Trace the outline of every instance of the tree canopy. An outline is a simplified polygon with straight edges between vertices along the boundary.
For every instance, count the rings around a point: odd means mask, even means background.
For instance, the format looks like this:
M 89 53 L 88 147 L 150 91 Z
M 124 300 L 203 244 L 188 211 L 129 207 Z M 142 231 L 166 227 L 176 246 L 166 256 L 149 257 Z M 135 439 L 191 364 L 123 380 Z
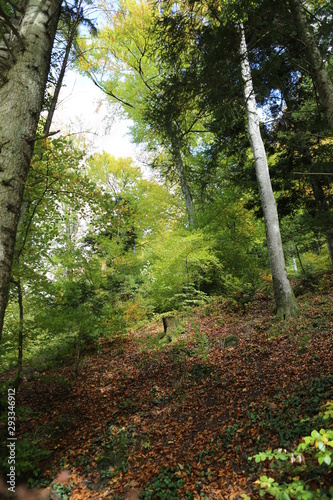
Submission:
M 47 475 L 61 463 L 73 466 L 87 499 L 100 494 L 122 499 L 131 486 L 144 498 L 245 498 L 255 490 L 248 455 L 258 463 L 269 459 L 275 465 L 254 483 L 276 498 L 330 498 L 331 434 L 324 422 L 331 416 L 331 404 L 320 406 L 332 398 L 332 377 L 321 375 L 332 369 L 331 347 L 333 238 L 333 135 L 332 2 L 325 0 L 228 0 L 156 0 L 72 0 L 4 0 L 0 7 L 0 222 L 0 404 L 9 386 L 25 403 L 32 385 L 50 404 L 52 425 L 39 425 L 34 414 L 33 439 L 26 428 L 30 421 L 23 410 L 18 417 L 23 438 L 18 445 L 17 471 L 25 481 L 42 471 Z M 52 122 L 68 68 L 91 80 L 103 93 L 116 128 L 118 115 L 130 120 L 130 139 L 141 146 L 141 160 L 93 150 L 84 138 L 53 129 Z M 12 473 L 7 458 L 0 454 L 0 474 Z M 6 443 L 6 425 L 0 416 L 0 441 Z M 99 425 L 93 431 L 84 420 L 86 415 Z M 56 486 L 65 499 L 72 487 Z M 233 482 L 221 480 L 221 470 L 229 472 Z M 296 454 L 299 465 L 293 473 L 290 469 Z M 58 448 L 59 428 L 66 435 Z M 66 436 L 74 434 L 73 450 Z M 291 459 L 285 471 L 279 463 Z M 84 448 L 86 455 L 78 456 L 77 448 Z M 320 421 L 320 432 L 312 429 Z

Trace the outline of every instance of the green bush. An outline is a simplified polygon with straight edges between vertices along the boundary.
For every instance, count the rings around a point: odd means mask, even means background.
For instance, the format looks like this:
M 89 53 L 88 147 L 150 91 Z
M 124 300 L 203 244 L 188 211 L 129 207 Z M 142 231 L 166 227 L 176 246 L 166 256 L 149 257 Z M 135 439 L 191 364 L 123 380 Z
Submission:
M 333 429 L 329 428 L 318 431 L 314 429 L 309 436 L 304 437 L 298 447 L 290 452 L 281 448 L 273 451 L 269 450 L 256 454 L 248 460 L 254 459 L 257 464 L 267 459 L 272 461 L 274 467 L 278 467 L 282 469 L 281 479 L 287 476 L 289 480 L 281 483 L 271 477 L 262 476 L 254 483 L 259 485 L 261 489 L 259 494 L 263 497 L 267 493 L 280 500 L 287 500 L 291 499 L 302 500 L 320 499 L 325 500 L 333 497 L 333 489 L 328 478 L 333 468 Z M 333 401 L 331 401 L 326 404 L 324 411 L 317 417 L 326 420 L 333 419 Z M 308 483 L 311 478 L 311 485 Z
M 154 250 L 147 257 L 147 261 L 141 272 L 143 283 L 140 293 L 147 299 L 147 305 L 156 312 L 161 313 L 202 304 L 207 300 L 207 296 L 202 290 L 205 284 L 209 282 L 213 273 L 221 274 L 222 267 L 212 248 L 213 244 L 212 238 L 200 230 L 190 232 L 182 230 L 164 233 L 162 238 L 155 242 Z
M 184 499 L 189 500 L 193 498 L 191 494 L 186 491 L 184 495 L 180 495 L 180 491 L 186 480 L 180 478 L 181 472 L 180 466 L 176 468 L 162 467 L 159 473 L 151 482 L 146 484 L 145 492 L 139 498 L 146 500 L 157 499 L 164 500 L 184 498 Z
M 25 434 L 23 437 L 16 441 L 15 456 L 15 470 L 17 477 L 27 479 L 38 476 L 40 472 L 40 463 L 50 456 L 51 452 L 44 447 L 38 437 Z M 9 472 L 8 455 L 2 458 L 1 468 L 5 475 Z
M 101 477 L 107 477 L 105 475 L 114 476 L 121 472 L 126 473 L 128 466 L 128 458 L 134 445 L 133 436 L 133 430 L 131 427 L 125 428 L 119 428 L 114 425 L 109 425 L 105 432 L 103 446 L 103 452 L 97 461 Z

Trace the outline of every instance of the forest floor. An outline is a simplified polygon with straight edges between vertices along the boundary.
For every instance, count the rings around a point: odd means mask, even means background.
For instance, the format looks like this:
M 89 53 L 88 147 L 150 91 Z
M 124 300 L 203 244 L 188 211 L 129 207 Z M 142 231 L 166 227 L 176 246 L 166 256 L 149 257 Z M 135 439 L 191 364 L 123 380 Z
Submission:
M 72 362 L 36 375 L 32 381 L 24 380 L 19 390 L 17 405 L 26 408 L 19 421 L 19 440 L 39 450 L 36 465 L 38 486 L 46 486 L 63 468 L 70 471 L 65 483 L 53 483 L 51 499 L 134 499 L 139 498 L 154 499 L 225 499 L 260 498 L 254 483 L 260 474 L 276 475 L 267 462 L 256 464 L 247 458 L 260 451 L 282 447 L 290 450 L 315 428 L 311 418 L 318 414 L 323 403 L 333 398 L 333 273 L 327 273 L 298 285 L 298 299 L 302 312 L 297 318 L 279 322 L 274 316 L 272 298 L 260 293 L 250 305 L 239 306 L 223 299 L 195 310 L 183 320 L 182 331 L 172 333 L 173 341 L 164 345 L 162 321 L 156 322 L 129 334 L 100 341 L 97 349 L 86 352 L 81 362 L 78 378 L 75 382 Z M 50 456 L 42 458 L 46 449 Z

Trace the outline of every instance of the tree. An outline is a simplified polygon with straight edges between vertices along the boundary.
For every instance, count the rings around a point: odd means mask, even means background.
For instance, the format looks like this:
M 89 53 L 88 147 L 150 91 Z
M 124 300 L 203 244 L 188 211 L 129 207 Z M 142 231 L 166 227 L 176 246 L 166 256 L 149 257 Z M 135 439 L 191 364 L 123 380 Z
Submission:
M 61 207 L 66 204 L 68 213 L 84 213 L 87 204 L 91 203 L 91 211 L 98 212 L 99 201 L 99 192 L 91 182 L 84 175 L 80 166 L 83 159 L 83 152 L 73 146 L 69 141 L 46 139 L 38 142 L 33 155 L 25 188 L 20 221 L 18 227 L 11 276 L 11 284 L 9 296 L 9 314 L 16 309 L 13 303 L 17 301 L 19 322 L 11 321 L 6 315 L 3 331 L 3 339 L 5 343 L 10 329 L 12 339 L 18 337 L 18 371 L 16 381 L 16 387 L 20 383 L 22 372 L 22 359 L 31 338 L 36 327 L 36 323 L 33 319 L 34 314 L 39 315 L 45 306 L 46 298 L 52 296 L 52 286 L 49 277 L 53 275 L 55 266 L 52 262 L 52 257 L 57 247 L 62 248 L 62 236 L 67 214 Z
M 265 148 L 262 139 L 260 131 L 259 120 L 252 81 L 251 70 L 248 57 L 244 28 L 242 24 L 240 26 L 241 41 L 240 48 L 240 57 L 241 71 L 244 84 L 244 95 L 248 120 L 248 129 L 249 137 L 254 157 L 256 173 L 264 216 L 266 232 L 266 236 L 272 276 L 275 301 L 277 310 L 277 314 L 285 318 L 297 313 L 298 307 L 287 276 L 285 261 L 282 244 L 277 208 L 271 184 Z
M 150 151 L 158 152 L 155 158 L 159 156 L 162 150 L 164 154 L 164 161 L 167 166 L 164 170 L 170 178 L 170 171 L 178 180 L 188 216 L 189 226 L 195 227 L 197 223 L 196 211 L 191 190 L 189 178 L 189 168 L 186 156 L 187 138 L 188 131 L 197 120 L 189 104 L 181 106 L 173 106 L 172 112 L 165 113 L 157 118 L 149 110 L 150 95 L 156 90 L 159 80 L 159 69 L 160 61 L 153 45 L 156 41 L 151 26 L 153 17 L 150 3 L 145 0 L 138 2 L 131 0 L 121 0 L 115 13 L 107 1 L 103 3 L 108 23 L 99 32 L 99 40 L 92 44 L 92 48 L 86 56 L 86 61 L 81 60 L 81 68 L 88 73 L 95 83 L 116 102 L 120 102 L 127 117 L 133 120 L 132 135 L 135 142 L 144 142 Z M 83 52 L 87 48 L 82 40 Z M 155 163 L 159 164 L 158 159 Z
M 322 106 L 325 111 L 327 121 L 332 131 L 333 131 L 333 84 L 328 71 L 327 62 L 324 61 L 314 35 L 307 19 L 305 8 L 301 0 L 289 0 L 290 10 L 293 16 L 294 22 L 300 37 L 306 49 L 307 57 L 311 72 L 312 72 Z
M 200 98 L 202 109 L 209 108 L 216 122 L 222 117 L 226 108 L 240 87 L 239 71 L 235 72 L 240 60 L 241 74 L 244 84 L 245 106 L 248 118 L 248 131 L 255 160 L 256 172 L 265 220 L 267 240 L 274 286 L 274 294 L 277 312 L 280 316 L 285 317 L 296 313 L 297 307 L 287 276 L 279 227 L 279 222 L 273 193 L 270 181 L 266 155 L 260 132 L 250 68 L 245 41 L 243 28 L 241 29 L 242 41 L 237 61 L 236 54 L 238 40 L 234 41 L 230 51 L 226 52 L 221 42 L 230 39 L 235 40 L 235 21 L 246 16 L 245 12 L 239 12 L 233 2 L 222 6 L 213 2 L 202 3 L 196 2 L 175 6 L 163 1 L 162 20 L 158 22 L 162 29 L 163 47 L 169 46 L 165 50 L 167 60 L 178 57 L 180 67 L 184 59 L 183 51 L 192 51 L 192 57 L 177 75 L 175 71 L 170 75 L 166 74 L 163 88 L 172 93 L 188 88 L 189 94 L 196 88 L 196 93 Z M 182 37 L 185 30 L 188 42 L 182 48 L 177 39 Z M 154 96 L 157 102 L 165 97 L 160 88 L 160 93 Z M 220 126 L 223 135 L 224 122 Z M 174 67 L 179 68 L 175 62 Z
M 48 135 L 56 108 L 66 71 L 70 63 L 70 56 L 73 51 L 75 57 L 77 57 L 78 47 L 77 41 L 78 35 L 78 29 L 81 24 L 85 25 L 89 28 L 92 35 L 96 35 L 97 31 L 92 21 L 86 16 L 90 13 L 85 8 L 84 3 L 91 4 L 93 0 L 74 0 L 73 6 L 65 4 L 62 10 L 56 40 L 57 49 L 53 51 L 52 57 L 55 61 L 51 66 L 50 76 L 52 72 L 52 68 L 57 65 L 59 58 L 61 63 L 56 75 L 52 74 L 52 78 L 54 85 L 53 93 L 48 106 L 46 118 L 43 131 L 44 135 Z M 63 48 L 59 48 L 60 44 L 65 46 Z
M 257 16 L 257 8 L 249 12 L 247 25 L 247 40 L 250 47 L 249 57 L 252 62 L 252 73 L 257 101 L 265 110 L 263 129 L 269 150 L 274 153 L 270 167 L 273 190 L 278 193 L 277 202 L 280 219 L 298 210 L 305 210 L 312 220 L 313 234 L 325 233 L 330 253 L 333 254 L 331 231 L 332 226 L 331 193 L 332 177 L 326 174 L 332 171 L 332 141 L 327 112 L 329 101 L 320 89 L 321 83 L 317 83 L 318 79 L 327 84 L 326 92 L 330 93 L 330 49 L 332 42 L 332 8 L 329 2 L 279 2 L 268 2 L 261 0 L 260 9 L 265 12 L 265 16 Z
M 0 60 L 2 71 L 2 78 L 0 90 L 0 114 L 2 121 L 6 126 L 0 129 L 0 211 L 1 215 L 0 236 L 0 339 L 7 300 L 14 250 L 16 234 L 24 188 L 28 173 L 34 145 L 39 117 L 43 102 L 44 94 L 50 63 L 52 48 L 60 13 L 61 0 L 28 0 L 26 4 L 7 2 L 0 9 L 2 30 Z
M 300 0 L 289 0 L 290 9 L 292 13 L 296 27 L 300 37 L 306 48 L 308 61 L 317 89 L 320 101 L 325 113 L 327 121 L 333 133 L 333 84 L 328 69 L 327 64 L 324 60 L 317 43 L 314 35 L 308 22 L 304 6 Z M 326 231 L 326 236 L 332 262 L 333 262 L 333 229 L 331 228 Z
M 145 251 L 146 263 L 142 270 L 143 283 L 141 287 L 141 292 L 147 300 L 148 304 L 155 312 L 164 313 L 181 309 L 185 306 L 195 304 L 195 298 L 198 299 L 198 303 L 206 297 L 205 292 L 201 290 L 201 286 L 209 284 L 213 274 L 220 274 L 222 266 L 214 250 L 214 236 L 200 229 L 190 232 L 183 227 L 175 227 L 172 231 L 168 230 L 163 233 L 153 240 Z

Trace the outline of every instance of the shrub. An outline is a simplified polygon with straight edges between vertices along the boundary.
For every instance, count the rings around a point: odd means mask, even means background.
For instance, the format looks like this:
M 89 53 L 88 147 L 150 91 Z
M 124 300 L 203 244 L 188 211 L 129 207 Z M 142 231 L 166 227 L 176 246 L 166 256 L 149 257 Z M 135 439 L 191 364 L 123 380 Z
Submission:
M 255 482 L 261 487 L 260 496 L 264 496 L 267 493 L 280 500 L 287 500 L 293 498 L 301 500 L 321 499 L 325 500 L 333 497 L 333 486 L 330 485 L 328 477 L 332 471 L 333 467 L 333 429 L 329 428 L 318 431 L 314 429 L 309 436 L 304 437 L 302 441 L 297 448 L 289 452 L 285 449 L 267 450 L 249 458 L 249 460 L 254 459 L 257 464 L 267 459 L 273 461 L 273 466 L 282 468 L 281 478 L 287 475 L 291 480 L 282 483 L 277 481 L 272 477 L 262 476 Z M 326 404 L 325 410 L 317 416 L 327 421 L 333 418 L 333 400 Z
M 152 483 L 147 483 L 145 492 L 139 498 L 146 500 L 150 500 L 154 498 L 162 500 L 177 499 L 182 498 L 187 499 L 191 499 L 192 495 L 186 491 L 184 495 L 180 495 L 181 488 L 183 487 L 185 480 L 181 478 L 181 468 L 178 466 L 177 468 L 161 467 L 159 474 L 150 482 Z

